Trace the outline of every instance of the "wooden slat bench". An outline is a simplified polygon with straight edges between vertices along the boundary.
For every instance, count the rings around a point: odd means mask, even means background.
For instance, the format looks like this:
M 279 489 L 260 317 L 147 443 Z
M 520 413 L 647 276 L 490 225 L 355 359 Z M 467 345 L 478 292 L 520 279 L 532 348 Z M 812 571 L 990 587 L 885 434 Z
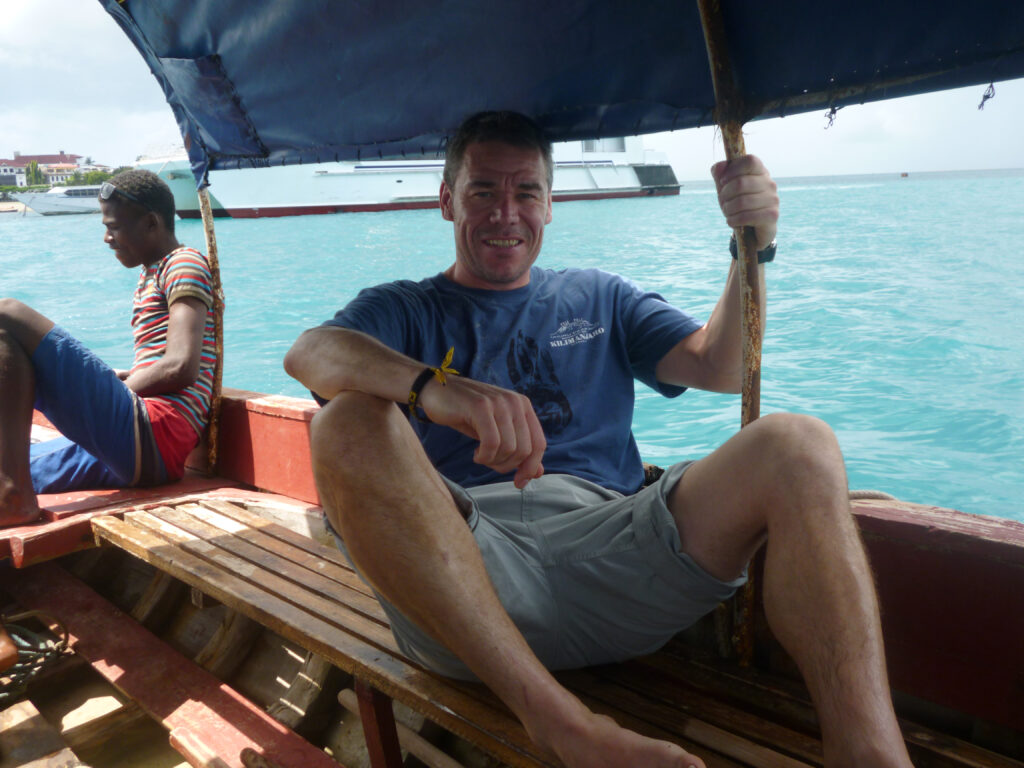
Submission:
M 122 513 L 130 508 L 144 508 L 162 502 L 173 505 L 188 497 L 218 489 L 253 488 L 284 496 L 292 503 L 319 504 L 312 474 L 308 443 L 308 424 L 318 407 L 312 400 L 268 395 L 225 387 L 222 394 L 221 426 L 217 475 L 206 476 L 206 447 L 204 442 L 190 454 L 186 475 L 181 481 L 157 487 L 91 490 L 38 495 L 42 514 L 38 520 L 26 525 L 0 529 L 0 561 L 9 559 L 17 569 L 94 546 L 91 517 Z M 47 440 L 61 435 L 41 412 L 34 411 L 32 440 Z
M 93 525 L 98 541 L 118 546 L 324 658 L 354 676 L 370 755 L 374 767 L 395 768 L 400 760 L 389 698 L 396 699 L 510 766 L 557 766 L 553 758 L 540 752 L 506 708 L 483 686 L 444 679 L 417 666 L 398 651 L 380 606 L 340 553 L 225 501 L 207 500 L 94 519 Z M 559 674 L 560 679 L 591 707 L 640 732 L 677 743 L 704 758 L 710 768 L 821 766 L 822 760 L 816 718 L 800 685 L 705 659 L 676 648 L 628 663 Z M 904 731 L 917 766 L 1023 767 L 1021 763 L 905 722 Z
M 126 510 L 144 508 L 161 504 L 172 504 L 220 489 L 239 489 L 239 484 L 220 477 L 206 477 L 191 471 L 180 482 L 149 488 L 95 490 L 39 495 L 38 499 L 42 512 L 39 519 L 29 524 L 0 529 L 0 561 L 8 557 L 16 568 L 21 568 L 95 546 L 91 523 L 92 517 L 123 514 Z

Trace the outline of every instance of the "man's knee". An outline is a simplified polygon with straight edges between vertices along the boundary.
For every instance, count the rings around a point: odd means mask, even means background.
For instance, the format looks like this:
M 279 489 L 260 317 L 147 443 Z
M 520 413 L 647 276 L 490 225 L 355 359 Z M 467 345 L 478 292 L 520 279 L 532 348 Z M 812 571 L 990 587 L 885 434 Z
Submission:
M 816 417 L 802 414 L 780 412 L 766 415 L 762 417 L 751 426 L 758 426 L 765 434 L 765 438 L 774 441 L 778 448 L 816 451 L 821 449 L 838 452 L 838 444 L 833 432 L 827 423 Z
M 344 392 L 338 394 L 313 417 L 310 427 L 310 441 L 314 470 L 328 468 L 333 472 L 362 472 L 366 463 L 380 460 L 382 454 L 389 452 L 401 433 L 404 417 L 395 404 L 375 396 L 357 392 Z
M 15 299 L 9 298 L 0 298 L 0 331 L 7 333 L 11 332 L 14 319 L 22 312 L 22 308 L 26 306 L 21 302 Z
M 30 311 L 30 307 L 17 299 L 4 297 L 6 298 L 0 298 L 0 328 L 7 328 L 15 322 L 24 323 L 25 319 Z
M 0 298 L 0 330 L 8 332 L 21 348 L 30 356 L 43 338 L 54 325 L 52 321 L 17 299 L 9 298 Z
M 757 451 L 762 460 L 760 464 L 766 475 L 788 492 L 810 488 L 821 488 L 841 485 L 845 490 L 846 480 L 844 464 L 838 442 L 831 428 L 822 420 L 807 415 L 784 413 L 775 413 L 763 417 L 749 427 L 756 427 Z

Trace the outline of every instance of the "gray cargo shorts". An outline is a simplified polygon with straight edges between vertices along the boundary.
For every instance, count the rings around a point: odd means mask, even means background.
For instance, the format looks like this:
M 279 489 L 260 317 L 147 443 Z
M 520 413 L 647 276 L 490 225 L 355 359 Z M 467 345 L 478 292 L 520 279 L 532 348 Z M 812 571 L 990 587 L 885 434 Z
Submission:
M 466 489 L 445 479 L 478 544 L 489 575 L 499 599 L 539 659 L 550 669 L 567 669 L 625 660 L 653 652 L 728 597 L 746 580 L 745 576 L 726 583 L 711 576 L 680 550 L 680 535 L 667 506 L 666 498 L 691 462 L 671 466 L 657 482 L 628 497 L 570 475 L 543 475 L 521 491 L 508 482 Z M 406 655 L 442 675 L 465 680 L 477 680 L 459 658 L 420 629 L 378 594 L 399 647 Z M 339 548 L 348 555 L 340 537 L 334 533 Z

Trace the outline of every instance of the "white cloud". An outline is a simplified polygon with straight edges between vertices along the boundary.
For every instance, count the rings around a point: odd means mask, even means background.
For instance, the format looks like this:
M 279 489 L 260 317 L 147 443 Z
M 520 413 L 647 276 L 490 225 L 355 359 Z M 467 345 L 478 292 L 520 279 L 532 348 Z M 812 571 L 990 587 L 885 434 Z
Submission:
M 15 106 L 5 110 L 0 125 L 0 157 L 11 157 L 14 150 L 27 154 L 55 153 L 62 149 L 112 166 L 129 164 L 153 142 L 181 141 L 173 115 L 147 65 L 118 26 L 95 0 L 3 0 L 3 12 L 0 16 L 0 68 L 4 73 L 4 102 Z
M 996 98 L 988 102 L 983 112 L 976 109 L 986 86 L 976 86 L 939 93 L 854 106 L 839 110 L 833 125 L 828 129 L 824 111 L 750 123 L 745 127 L 746 149 L 762 158 L 776 177 L 1001 168 L 1024 168 L 1024 144 L 1018 140 L 1019 126 L 1024 123 L 1024 79 L 995 84 Z M 681 180 L 706 180 L 710 165 L 724 157 L 720 139 L 711 141 L 711 128 L 647 136 L 647 146 L 667 152 Z

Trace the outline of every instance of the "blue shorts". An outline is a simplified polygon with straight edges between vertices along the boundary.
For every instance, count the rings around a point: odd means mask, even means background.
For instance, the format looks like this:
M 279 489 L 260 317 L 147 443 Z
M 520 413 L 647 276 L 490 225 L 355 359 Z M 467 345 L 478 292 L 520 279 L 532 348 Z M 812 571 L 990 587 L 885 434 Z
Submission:
M 550 669 L 567 669 L 625 660 L 655 651 L 734 593 L 746 576 L 725 583 L 711 576 L 680 550 L 680 535 L 667 505 L 667 497 L 690 462 L 671 466 L 657 482 L 628 497 L 571 475 L 544 475 L 520 491 L 509 482 L 464 489 L 446 480 L 477 541 L 489 575 L 502 604 L 542 663 Z M 456 655 L 425 633 L 378 594 L 401 651 L 441 675 L 474 681 L 475 677 Z M 343 543 L 335 533 L 338 546 L 345 552 Z
M 119 379 L 115 371 L 60 327 L 54 326 L 39 344 L 32 357 L 35 375 L 35 408 L 44 414 L 64 436 L 32 445 L 30 449 L 30 468 L 34 490 L 38 493 L 53 493 L 79 489 L 154 485 L 166 482 L 166 470 L 155 443 L 144 402 Z

